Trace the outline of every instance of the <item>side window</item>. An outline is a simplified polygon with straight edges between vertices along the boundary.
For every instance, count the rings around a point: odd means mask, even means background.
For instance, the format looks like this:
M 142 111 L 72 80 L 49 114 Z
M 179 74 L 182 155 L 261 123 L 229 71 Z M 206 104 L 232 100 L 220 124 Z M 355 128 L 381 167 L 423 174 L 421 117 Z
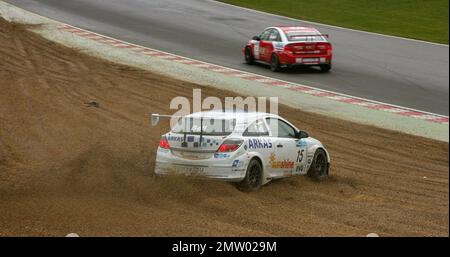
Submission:
M 265 41 L 269 40 L 270 35 L 271 33 L 271 29 L 267 29 L 269 30 L 265 30 L 261 35 L 260 38 L 261 40 L 265 40 Z
M 269 134 L 269 132 L 263 120 L 257 120 L 248 126 L 248 127 L 243 134 L 243 136 L 249 136 L 253 137 L 260 136 L 268 136 Z
M 270 41 L 274 41 L 277 42 L 281 41 L 281 37 L 279 33 L 276 29 L 272 29 L 269 39 Z
M 282 42 L 281 35 L 278 31 L 276 31 L 277 33 L 277 37 L 276 41 L 278 42 Z
M 273 137 L 288 138 L 296 138 L 296 132 L 294 128 L 285 122 L 281 120 L 274 118 L 267 118 L 267 122 L 269 126 L 269 129 Z

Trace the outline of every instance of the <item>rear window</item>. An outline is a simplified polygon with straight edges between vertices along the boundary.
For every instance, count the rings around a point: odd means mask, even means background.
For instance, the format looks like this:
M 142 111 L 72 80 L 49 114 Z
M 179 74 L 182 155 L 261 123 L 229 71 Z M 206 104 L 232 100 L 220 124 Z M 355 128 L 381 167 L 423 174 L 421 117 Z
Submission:
M 179 119 L 177 123 L 172 130 L 172 132 L 177 133 L 198 134 L 202 133 L 204 135 L 219 136 L 223 136 L 230 135 L 234 131 L 236 124 L 236 119 L 219 119 L 203 118 L 203 120 L 200 118 L 195 118 L 189 117 L 191 118 L 183 118 Z
M 321 34 L 317 32 L 293 31 L 288 31 L 290 32 L 286 32 L 286 34 L 288 41 L 294 42 L 320 42 L 327 41 L 325 37 L 319 35 Z

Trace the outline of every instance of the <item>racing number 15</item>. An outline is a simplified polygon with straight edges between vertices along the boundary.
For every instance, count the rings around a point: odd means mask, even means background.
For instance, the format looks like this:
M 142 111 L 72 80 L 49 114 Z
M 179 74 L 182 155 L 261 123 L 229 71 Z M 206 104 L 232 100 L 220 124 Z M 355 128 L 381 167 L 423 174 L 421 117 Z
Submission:
M 304 154 L 305 150 L 303 149 L 302 149 L 298 151 L 297 161 L 298 163 L 302 162 L 303 158 L 304 158 Z

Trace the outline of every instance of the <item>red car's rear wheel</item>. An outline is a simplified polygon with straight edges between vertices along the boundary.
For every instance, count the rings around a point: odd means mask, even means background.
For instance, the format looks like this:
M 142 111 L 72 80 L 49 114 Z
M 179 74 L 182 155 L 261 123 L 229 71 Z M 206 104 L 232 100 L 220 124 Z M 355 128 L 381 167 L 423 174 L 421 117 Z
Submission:
M 278 57 L 276 54 L 273 54 L 271 57 L 270 65 L 270 69 L 274 72 L 276 72 L 280 70 L 279 58 Z
M 330 71 L 332 66 L 331 63 L 329 64 L 320 65 L 320 68 L 322 72 L 326 72 Z

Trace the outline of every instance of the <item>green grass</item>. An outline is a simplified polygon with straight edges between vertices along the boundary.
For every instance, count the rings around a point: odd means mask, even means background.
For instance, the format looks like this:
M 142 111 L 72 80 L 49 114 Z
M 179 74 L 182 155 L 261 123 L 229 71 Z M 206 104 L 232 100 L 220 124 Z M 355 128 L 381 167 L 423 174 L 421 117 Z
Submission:
M 449 40 L 449 0 L 220 0 L 220 1 L 262 11 L 281 15 L 299 19 L 373 32 L 440 43 L 448 44 Z

